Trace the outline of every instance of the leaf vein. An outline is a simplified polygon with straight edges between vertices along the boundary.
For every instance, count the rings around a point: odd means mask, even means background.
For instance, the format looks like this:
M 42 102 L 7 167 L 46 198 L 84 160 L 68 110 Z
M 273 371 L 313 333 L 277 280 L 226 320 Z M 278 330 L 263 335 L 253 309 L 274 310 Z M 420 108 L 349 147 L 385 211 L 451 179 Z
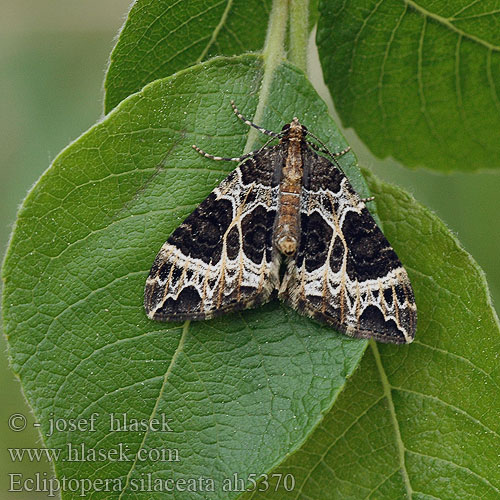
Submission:
M 403 442 L 396 413 L 391 391 L 391 387 L 382 363 L 378 347 L 372 338 L 369 342 L 375 358 L 375 362 L 379 373 L 381 382 L 384 390 L 384 395 L 387 400 L 389 408 L 390 416 L 393 425 L 396 444 L 399 460 L 401 474 L 408 499 L 412 499 L 412 489 L 405 461 L 405 446 Z
M 372 494 L 377 492 L 377 490 L 393 477 L 393 476 L 399 472 L 399 469 L 396 469 L 395 471 L 390 474 L 386 477 L 380 482 L 369 492 L 367 497 L 365 498 L 369 498 Z
M 204 59 L 210 48 L 215 42 L 217 38 L 220 31 L 226 22 L 228 15 L 233 3 L 233 0 L 228 0 L 219 22 L 215 28 L 209 41 L 206 46 L 200 54 L 200 55 L 196 61 L 196 64 L 200 62 Z
M 163 378 L 163 382 L 154 406 L 150 414 L 149 423 L 155 417 L 159 404 L 164 392 L 170 375 L 174 367 L 179 356 L 183 351 L 185 342 L 189 329 L 190 321 L 186 321 L 184 324 L 181 338 Z M 139 456 L 139 451 L 143 448 L 150 431 L 150 425 L 144 434 L 143 438 L 136 453 L 134 460 L 126 477 L 125 484 L 118 498 L 120 500 L 123 496 L 128 487 L 131 476 L 136 466 Z
M 429 113 L 425 96 L 423 78 L 423 68 L 422 63 L 424 59 L 423 54 L 425 36 L 427 24 L 427 18 L 424 16 L 417 54 L 418 58 L 417 67 L 417 72 L 418 90 L 421 103 L 420 111 L 424 117 L 430 133 L 436 140 L 436 144 L 439 145 L 443 140 L 437 132 L 433 121 Z
M 69 379 L 83 363 L 90 360 L 95 356 L 108 350 L 109 349 L 113 349 L 122 344 L 155 334 L 162 334 L 169 331 L 178 328 L 174 327 L 169 328 L 167 327 L 160 331 L 157 330 L 145 332 L 138 336 L 122 338 L 118 339 L 113 342 L 103 345 L 94 350 L 86 356 L 79 359 L 79 360 L 69 372 L 65 375 L 65 379 L 60 385 L 56 393 L 53 398 L 54 402 L 58 397 L 65 384 Z
M 366 17 L 364 18 L 360 28 L 356 34 L 352 42 L 352 48 L 350 60 L 350 66 L 348 71 L 348 75 L 352 75 L 354 68 L 354 62 L 356 55 L 357 50 L 360 37 L 363 32 L 367 26 L 372 16 L 374 16 L 378 9 L 382 4 L 385 0 L 379 0 L 378 2 Z M 346 88 L 351 88 L 348 84 Z
M 395 25 L 391 31 L 385 50 L 383 59 L 380 67 L 380 71 L 378 85 L 378 105 L 381 111 L 383 124 L 384 128 L 386 127 L 386 116 L 383 100 L 382 93 L 384 89 L 383 81 L 384 77 L 385 70 L 385 66 L 387 62 L 390 50 L 395 38 L 396 33 L 400 26 L 402 21 L 406 14 L 408 9 L 406 4 L 405 7 L 401 14 L 397 20 Z
M 485 376 L 500 390 L 500 387 L 495 379 L 490 374 L 467 358 L 463 356 L 457 354 L 428 344 L 426 344 L 421 341 L 417 339 L 414 342 L 415 345 L 419 345 L 429 349 L 431 349 L 444 354 L 455 358 L 459 360 L 468 364 L 476 370 L 483 374 Z
M 384 399 L 385 395 L 383 395 L 378 398 L 371 404 L 352 421 L 346 429 L 331 442 L 325 450 L 319 457 L 315 464 L 310 468 L 299 489 L 298 489 L 294 500 L 298 500 L 309 480 L 316 469 L 322 462 L 326 464 L 324 460 L 326 456 L 337 443 L 339 441 L 357 424 L 361 419 L 364 416 L 383 399 Z
M 467 472 L 471 475 L 478 479 L 495 491 L 495 492 L 500 494 L 500 490 L 493 485 L 488 479 L 473 471 L 467 467 L 463 466 L 449 460 L 438 457 L 425 453 L 418 452 L 411 450 L 407 449 L 407 453 L 423 457 L 426 457 L 452 466 L 456 468 Z
M 494 45 L 472 34 L 466 32 L 462 30 L 457 27 L 447 18 L 441 16 L 437 14 L 431 12 L 425 9 L 412 0 L 403 0 L 404 3 L 411 7 L 415 11 L 422 15 L 427 17 L 446 27 L 452 31 L 481 45 L 485 47 L 496 51 L 500 51 L 500 46 Z
M 399 391 L 419 396 L 424 399 L 429 399 L 439 403 L 446 407 L 447 407 L 460 414 L 480 426 L 485 430 L 492 434 L 496 437 L 500 439 L 500 435 L 495 431 L 479 420 L 471 415 L 466 411 L 458 407 L 435 396 L 427 394 L 421 392 L 406 388 L 397 386 L 392 386 L 393 389 Z
M 498 111 L 500 112 L 500 100 L 496 90 L 495 81 L 492 74 L 492 64 L 491 59 L 492 55 L 492 51 L 490 48 L 487 55 L 486 67 L 487 77 L 491 91 L 492 98 Z

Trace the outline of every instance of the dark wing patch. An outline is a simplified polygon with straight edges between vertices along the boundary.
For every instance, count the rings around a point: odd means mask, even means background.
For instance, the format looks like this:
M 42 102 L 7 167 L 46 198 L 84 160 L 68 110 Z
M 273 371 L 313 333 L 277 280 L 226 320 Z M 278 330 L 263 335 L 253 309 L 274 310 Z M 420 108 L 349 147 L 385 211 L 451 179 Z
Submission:
M 150 318 L 163 321 L 195 319 L 207 319 L 223 313 L 247 308 L 266 302 L 274 289 L 278 286 L 280 257 L 273 248 L 272 233 L 276 215 L 279 175 L 275 174 L 276 169 L 281 170 L 284 157 L 283 148 L 278 145 L 260 152 L 245 161 L 226 177 L 171 235 L 161 249 L 154 262 L 145 287 L 145 309 Z
M 404 343 L 413 341 L 416 328 L 416 310 L 413 293 L 407 274 L 396 254 L 344 174 L 326 158 L 319 156 L 310 149 L 304 152 L 304 181 L 301 200 L 301 241 L 296 255 L 289 263 L 280 290 L 280 297 L 294 308 L 351 336 L 361 338 L 374 338 L 381 342 Z

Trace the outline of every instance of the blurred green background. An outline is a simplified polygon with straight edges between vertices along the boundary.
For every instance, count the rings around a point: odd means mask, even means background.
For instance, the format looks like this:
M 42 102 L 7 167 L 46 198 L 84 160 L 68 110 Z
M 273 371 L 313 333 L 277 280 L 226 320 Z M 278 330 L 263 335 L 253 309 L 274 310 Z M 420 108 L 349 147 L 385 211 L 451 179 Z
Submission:
M 87 0 L 83 2 L 75 0 L 0 0 L 0 93 L 2 100 L 0 119 L 0 245 L 5 250 L 18 207 L 26 193 L 60 150 L 102 117 L 103 80 L 109 54 L 116 34 L 129 7 L 129 0 Z M 500 304 L 500 260 L 498 256 L 500 244 L 499 210 L 500 175 L 495 173 L 465 174 L 444 176 L 421 170 L 410 171 L 390 160 L 381 161 L 373 157 L 351 130 L 344 132 L 362 164 L 371 168 L 380 176 L 409 190 L 418 200 L 438 213 L 458 236 L 464 246 L 485 270 L 495 305 Z M 1 434 L 1 465 L 0 499 L 14 497 L 14 493 L 8 494 L 8 473 L 22 473 L 27 476 L 50 471 L 48 463 L 12 463 L 7 447 L 41 447 L 38 435 L 32 425 L 34 421 L 24 400 L 18 383 L 8 368 L 5 340 L 1 338 L 2 353 L 0 361 Z M 28 415 L 28 428 L 16 434 L 7 427 L 7 419 L 13 412 Z M 45 494 L 30 493 L 29 497 L 22 493 L 21 498 L 47 498 Z
M 111 48 L 130 4 L 130 0 L 36 0 L 0 0 L 0 87 L 1 103 L 0 126 L 0 245 L 4 253 L 18 207 L 29 189 L 61 149 L 87 129 L 102 116 L 103 86 L 104 73 Z M 5 339 L 1 337 L 0 395 L 1 404 L 0 427 L 0 499 L 9 498 L 37 499 L 47 498 L 47 494 L 8 493 L 9 473 L 21 473 L 26 477 L 51 472 L 49 463 L 13 463 L 7 450 L 10 447 L 32 447 L 43 446 L 33 425 L 34 420 L 20 390 L 20 385 L 8 368 Z M 29 426 L 24 431 L 16 433 L 8 429 L 7 420 L 12 413 L 26 414 Z

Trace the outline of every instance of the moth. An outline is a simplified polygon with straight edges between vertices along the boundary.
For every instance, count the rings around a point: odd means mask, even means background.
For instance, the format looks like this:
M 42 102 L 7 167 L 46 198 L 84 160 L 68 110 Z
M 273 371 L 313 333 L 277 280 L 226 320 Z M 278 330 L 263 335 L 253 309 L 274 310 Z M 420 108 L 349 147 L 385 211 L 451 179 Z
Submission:
M 157 255 L 146 282 L 144 304 L 148 318 L 161 321 L 202 320 L 264 304 L 276 295 L 295 310 L 350 336 L 392 343 L 410 343 L 415 335 L 417 316 L 413 291 L 407 274 L 395 252 L 370 214 L 363 199 L 353 189 L 337 159 L 350 149 L 333 154 L 296 117 L 278 133 L 264 129 L 246 119 L 231 101 L 234 112 L 244 123 L 271 137 L 258 151 L 234 158 L 213 156 L 194 146 L 195 150 L 209 159 L 239 162 L 238 167 L 229 174 L 168 238 Z M 278 144 L 269 145 L 272 140 L 279 140 Z M 286 270 L 279 273 L 282 262 Z

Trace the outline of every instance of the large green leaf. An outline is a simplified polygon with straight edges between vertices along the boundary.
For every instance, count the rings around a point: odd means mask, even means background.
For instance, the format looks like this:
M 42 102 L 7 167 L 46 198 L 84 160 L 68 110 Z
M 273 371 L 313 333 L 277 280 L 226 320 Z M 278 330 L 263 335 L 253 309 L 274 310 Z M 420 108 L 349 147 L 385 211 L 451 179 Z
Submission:
M 500 349 L 500 332 L 497 318 L 491 304 L 483 273 L 440 220 L 400 189 L 378 181 L 371 177 L 370 187 L 375 196 L 386 234 L 396 248 L 411 276 L 419 312 L 419 329 L 414 343 L 401 349 L 373 343 L 334 406 L 302 448 L 275 470 L 267 492 L 250 494 L 244 498 L 385 499 L 497 499 L 500 495 L 500 474 L 498 455 L 500 448 L 500 372 L 498 360 Z M 285 491 L 283 478 L 293 473 L 296 488 L 289 492 Z
M 112 52 L 105 83 L 105 112 L 108 112 L 126 97 L 156 79 L 168 76 L 178 71 L 215 55 L 234 55 L 261 50 L 264 42 L 272 0 L 192 0 L 188 1 L 168 0 L 137 0 L 131 9 Z
M 332 94 L 335 106 L 345 126 L 352 127 L 373 152 L 380 157 L 392 156 L 409 166 L 424 166 L 443 171 L 455 170 L 470 171 L 482 168 L 500 168 L 500 38 L 500 13 L 495 2 L 473 2 L 458 0 L 444 2 L 387 0 L 321 0 L 317 42 L 326 82 Z
M 231 59 L 216 59 L 154 83 L 122 102 L 114 111 L 62 152 L 28 195 L 20 211 L 3 270 L 4 288 L 4 322 L 12 365 L 41 425 L 45 444 L 52 447 L 80 446 L 108 450 L 123 444 L 127 460 L 74 462 L 59 459 L 54 466 L 59 477 L 119 479 L 118 489 L 131 498 L 164 498 L 164 494 L 132 493 L 132 482 L 151 472 L 153 478 L 214 478 L 217 491 L 184 493 L 182 498 L 232 498 L 237 492 L 220 492 L 223 479 L 237 473 L 242 477 L 271 470 L 303 442 L 333 402 L 365 350 L 366 342 L 350 339 L 315 324 L 275 302 L 261 308 L 205 322 L 177 324 L 148 321 L 143 310 L 143 288 L 152 260 L 167 236 L 235 165 L 201 158 L 190 146 L 194 143 L 213 153 L 229 156 L 242 152 L 249 130 L 231 111 L 231 98 L 251 117 L 259 104 L 264 110 L 261 124 L 275 130 L 296 114 L 335 150 L 346 146 L 325 107 L 302 73 L 285 64 L 277 67 L 264 94 L 262 58 L 244 56 Z M 108 420 L 111 413 L 149 420 L 167 415 L 173 432 L 110 432 Z M 100 413 L 95 432 L 56 432 L 50 436 L 50 419 L 88 418 L 95 412 Z M 140 453 L 161 448 L 179 451 L 179 461 L 142 460 Z M 360 193 L 368 193 L 350 153 L 340 159 Z M 109 492 L 93 493 L 91 498 L 109 498 Z M 64 499 L 79 496 L 66 491 Z

